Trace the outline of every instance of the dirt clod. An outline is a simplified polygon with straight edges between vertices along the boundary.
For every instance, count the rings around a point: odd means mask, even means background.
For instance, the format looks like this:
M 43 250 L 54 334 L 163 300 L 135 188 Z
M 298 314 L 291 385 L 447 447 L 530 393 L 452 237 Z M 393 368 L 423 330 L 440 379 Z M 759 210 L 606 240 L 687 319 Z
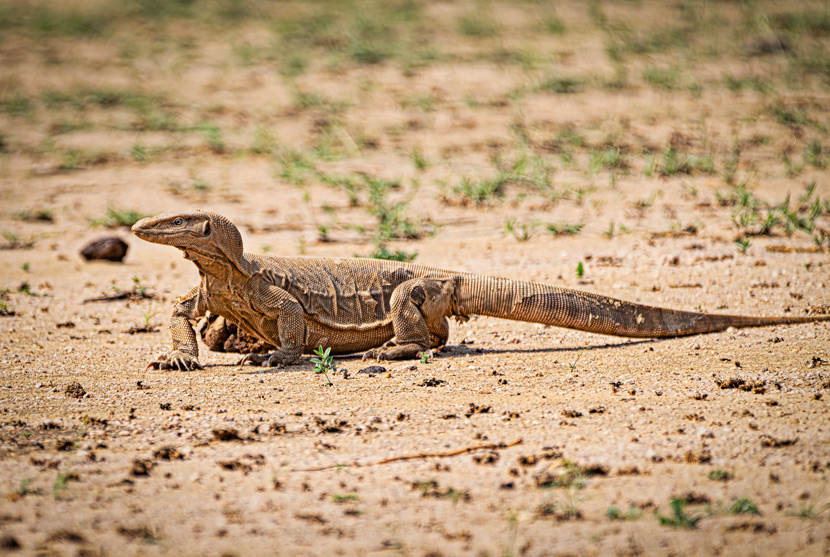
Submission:
M 159 460 L 165 460 L 169 461 L 174 460 L 180 460 L 184 458 L 184 455 L 178 451 L 179 450 L 172 446 L 165 446 L 158 449 L 153 452 L 153 458 Z
M 9 534 L 0 535 L 0 549 L 11 551 L 19 550 L 22 547 L 18 540 L 13 536 Z
M 239 435 L 237 430 L 233 428 L 217 428 L 212 430 L 212 433 L 214 440 L 223 441 L 230 441 L 239 440 L 243 439 Z
M 82 385 L 78 382 L 72 382 L 67 385 L 65 389 L 65 395 L 72 398 L 81 399 L 87 394 L 85 390 Z
M 791 446 L 796 444 L 799 438 L 789 438 L 779 439 L 767 434 L 761 435 L 761 446 L 764 447 L 775 448 L 786 447 Z
M 150 470 L 154 464 L 150 461 L 141 459 L 135 459 L 132 464 L 130 474 L 135 477 L 144 477 L 149 476 Z

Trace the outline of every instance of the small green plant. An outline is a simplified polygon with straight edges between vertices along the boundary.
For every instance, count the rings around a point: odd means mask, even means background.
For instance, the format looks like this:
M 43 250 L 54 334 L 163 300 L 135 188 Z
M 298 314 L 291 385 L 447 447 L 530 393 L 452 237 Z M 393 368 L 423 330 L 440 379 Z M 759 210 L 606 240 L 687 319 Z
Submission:
M 488 17 L 478 14 L 471 14 L 458 19 L 457 24 L 458 31 L 462 34 L 467 36 L 480 38 L 498 36 L 499 29 L 496 23 Z
M 803 156 L 805 162 L 817 168 L 821 169 L 827 167 L 827 152 L 817 140 L 811 140 L 805 148 Z
M 27 282 L 23 282 L 18 288 L 18 292 L 22 293 L 28 296 L 32 296 L 34 297 L 39 295 L 37 294 L 31 290 L 31 285 Z
M 667 68 L 647 67 L 643 73 L 643 79 L 654 88 L 666 90 L 673 90 L 679 88 L 679 71 L 675 68 Z
M 430 351 L 422 351 L 420 354 L 420 360 L 422 364 L 429 364 L 431 361 L 432 356 L 432 352 Z
M 388 201 L 386 195 L 389 190 L 401 188 L 399 182 L 377 179 L 363 174 L 362 179 L 369 192 L 369 198 L 367 206 L 367 211 L 378 219 L 378 226 L 375 236 L 377 241 L 381 243 L 394 238 L 416 239 L 422 236 L 423 232 L 420 223 L 412 220 L 406 216 L 407 201 L 393 203 Z
M 137 162 L 146 162 L 149 158 L 149 152 L 148 148 L 138 142 L 132 146 L 130 150 L 130 154 L 131 158 Z
M 143 316 L 144 320 L 144 329 L 151 329 L 150 322 L 153 317 L 159 313 L 159 311 L 154 311 L 151 303 L 145 311 Z
M 467 177 L 463 177 L 460 183 L 453 188 L 453 192 L 461 198 L 462 204 L 466 204 L 471 203 L 478 207 L 483 205 L 494 199 L 503 197 L 504 193 L 504 189 L 508 181 L 505 176 L 499 175 L 493 178 L 487 179 L 475 180 Z
M 92 226 L 102 226 L 107 228 L 130 227 L 146 216 L 134 210 L 123 210 L 112 207 L 108 207 L 105 217 L 91 220 Z
M 535 234 L 535 229 L 539 226 L 539 222 L 519 222 L 514 218 L 508 218 L 505 223 L 505 231 L 513 236 L 517 240 L 521 242 L 527 241 Z
M 195 130 L 202 134 L 210 150 L 217 154 L 223 154 L 226 150 L 226 146 L 224 142 L 221 129 L 216 125 L 210 122 L 203 122 L 195 125 Z
M 421 148 L 419 147 L 414 147 L 412 151 L 412 159 L 414 167 L 419 171 L 423 171 L 427 169 L 430 165 L 429 161 L 425 157 Z
M 259 125 L 254 132 L 254 137 L 249 151 L 255 154 L 269 154 L 275 151 L 277 144 L 276 140 L 272 133 L 265 126 Z
M 31 100 L 20 93 L 16 93 L 15 95 L 0 100 L 0 106 L 2 110 L 11 116 L 18 117 L 29 117 L 33 114 L 35 106 Z
M 205 192 L 210 190 L 211 186 L 202 178 L 198 176 L 193 176 L 190 184 L 192 189 L 198 192 Z
M 727 75 L 723 77 L 724 84 L 730 91 L 739 92 L 748 89 L 756 91 L 760 93 L 769 93 L 772 89 L 770 83 L 759 77 L 753 76 L 747 76 L 739 77 L 731 75 Z
M 581 350 L 577 355 L 576 359 L 571 363 L 569 364 L 569 368 L 571 372 L 571 373 L 575 373 L 578 361 L 581 358 L 582 352 Z
M 804 170 L 804 165 L 794 162 L 786 151 L 780 153 L 780 157 L 785 167 L 787 177 L 792 178 L 800 174 Z
M 548 223 L 545 228 L 551 234 L 555 236 L 569 236 L 578 234 L 584 228 L 584 223 L 578 223 L 574 224 L 566 223 Z
M 36 489 L 31 489 L 29 486 L 33 480 L 32 478 L 25 478 L 20 481 L 18 488 L 15 491 L 16 494 L 21 497 L 31 494 L 39 494 L 40 491 Z
M 742 237 L 735 240 L 735 243 L 739 252 L 742 254 L 746 254 L 747 250 L 750 245 L 750 238 Z
M 768 109 L 770 113 L 778 123 L 791 127 L 805 126 L 811 122 L 806 111 L 802 108 L 795 108 L 789 107 L 783 104 L 776 104 L 769 107 Z
M 336 365 L 331 354 L 330 353 L 332 348 L 328 347 L 324 350 L 322 346 L 318 346 L 314 353 L 317 357 L 313 357 L 310 361 L 315 364 L 313 371 L 316 373 L 325 375 L 327 381 L 326 386 L 333 386 L 330 375 L 337 371 Z
M 54 499 L 60 499 L 62 496 L 68 485 L 69 481 L 77 479 L 77 475 L 73 473 L 69 472 L 59 472 L 54 482 L 52 490 L 52 494 Z
M 555 34 L 562 34 L 566 32 L 566 27 L 564 23 L 560 18 L 555 15 L 551 15 L 543 21 L 544 28 L 548 33 Z
M 311 178 L 318 175 L 314 164 L 310 158 L 299 152 L 294 150 L 278 151 L 275 156 L 276 161 L 280 168 L 277 172 L 278 176 L 292 184 L 297 185 L 301 185 L 307 182 Z
M 416 252 L 407 252 L 403 250 L 394 250 L 396 251 L 389 250 L 385 244 L 379 244 L 376 248 L 368 257 L 378 259 L 406 262 L 412 261 L 417 257 L 418 253 Z
M 669 502 L 673 512 L 671 516 L 664 516 L 657 513 L 657 516 L 661 525 L 678 528 L 695 529 L 702 516 L 692 516 L 685 513 L 686 500 L 681 498 L 674 498 Z
M 340 504 L 352 501 L 356 501 L 359 500 L 359 495 L 355 493 L 349 493 L 345 494 L 331 494 L 332 502 Z
M 582 261 L 579 261 L 576 268 L 576 273 L 578 278 L 582 278 L 585 270 L 584 265 Z
M 133 287 L 133 291 L 143 297 L 147 295 L 146 292 L 146 288 L 141 282 L 139 276 L 132 276 Z
M 791 513 L 787 513 L 791 516 L 794 516 L 799 518 L 806 519 L 810 520 L 815 519 L 825 512 L 825 511 L 830 510 L 830 504 L 825 504 L 817 511 L 814 504 L 810 504 L 801 508 L 797 512 Z
M 611 170 L 620 170 L 628 168 L 628 164 L 619 148 L 610 146 L 601 151 L 593 150 L 590 155 L 589 162 L 589 168 L 592 173 L 597 173 L 604 169 Z
M 562 488 L 576 491 L 584 488 L 587 484 L 588 478 L 602 472 L 596 472 L 590 468 L 586 468 L 578 464 L 567 459 L 563 459 L 556 470 L 538 478 L 536 483 L 537 487 L 548 488 Z
M 609 507 L 606 512 L 607 517 L 612 520 L 619 520 L 630 521 L 639 519 L 642 515 L 642 510 L 641 510 L 631 504 L 628 510 L 623 513 L 618 507 L 614 506 Z
M 581 92 L 584 88 L 584 82 L 579 79 L 571 77 L 549 76 L 544 79 L 536 86 L 535 90 L 540 92 L 562 94 L 571 94 Z
M 708 479 L 714 481 L 727 481 L 731 480 L 734 476 L 731 472 L 721 469 L 717 468 L 709 472 Z
M 13 215 L 16 220 L 27 222 L 54 222 L 54 215 L 52 210 L 47 208 L 40 208 L 38 209 L 18 211 Z
M 728 509 L 730 514 L 745 514 L 760 515 L 757 505 L 747 498 L 738 498 L 740 499 L 735 499 Z
M 30 264 L 29 262 L 25 262 L 21 265 L 21 269 L 25 272 L 29 272 L 30 270 Z

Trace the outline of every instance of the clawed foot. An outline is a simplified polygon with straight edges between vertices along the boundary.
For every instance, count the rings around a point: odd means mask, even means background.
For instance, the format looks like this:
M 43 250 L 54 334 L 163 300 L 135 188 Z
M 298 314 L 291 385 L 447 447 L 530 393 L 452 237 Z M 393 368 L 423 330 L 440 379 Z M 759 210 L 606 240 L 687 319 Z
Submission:
M 401 345 L 388 343 L 383 346 L 375 349 L 372 349 L 364 353 L 362 357 L 363 360 L 372 359 L 380 361 L 389 360 L 398 360 L 420 358 L 422 353 L 430 350 L 418 344 L 412 343 Z
M 387 359 L 385 355 L 384 349 L 379 348 L 377 349 L 372 349 L 365 352 L 362 356 L 362 360 L 373 360 L 382 361 Z
M 189 371 L 203 368 L 196 357 L 187 353 L 176 350 L 165 354 L 160 355 L 157 359 L 151 362 L 145 369 Z
M 247 364 L 268 367 L 269 365 L 270 355 L 266 354 L 250 353 L 247 354 L 238 361 L 236 365 L 243 365 Z
M 261 354 L 253 353 L 247 354 L 237 362 L 237 365 L 243 365 L 247 364 L 254 365 L 258 365 L 264 367 L 283 367 L 292 363 L 299 358 L 299 354 L 292 354 L 288 355 L 277 351 L 271 354 Z

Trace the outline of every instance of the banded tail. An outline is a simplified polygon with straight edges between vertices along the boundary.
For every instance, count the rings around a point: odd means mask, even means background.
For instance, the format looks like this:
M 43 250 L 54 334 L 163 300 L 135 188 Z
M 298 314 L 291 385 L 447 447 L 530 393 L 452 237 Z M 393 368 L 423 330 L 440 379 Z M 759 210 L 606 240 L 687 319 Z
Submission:
M 664 338 L 722 331 L 730 327 L 739 328 L 824 321 L 830 320 L 830 315 L 758 317 L 722 314 L 711 314 L 670 309 L 639 304 L 590 293 L 536 283 L 484 276 L 462 275 L 458 277 L 456 308 L 459 313 L 484 315 L 521 321 L 541 323 L 595 333 L 625 337 L 644 338 Z

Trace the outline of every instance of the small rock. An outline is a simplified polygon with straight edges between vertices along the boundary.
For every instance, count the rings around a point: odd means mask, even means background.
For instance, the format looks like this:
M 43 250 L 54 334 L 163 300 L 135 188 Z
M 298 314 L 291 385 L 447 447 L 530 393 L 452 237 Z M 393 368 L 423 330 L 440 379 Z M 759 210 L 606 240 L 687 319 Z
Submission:
M 85 390 L 79 382 L 73 382 L 68 384 L 65 390 L 66 396 L 78 399 L 82 398 L 87 394 Z
M 117 262 L 121 262 L 127 253 L 128 247 L 127 243 L 118 237 L 114 236 L 98 238 L 86 245 L 80 252 L 83 257 L 87 260 L 105 260 Z
M 146 461 L 138 459 L 134 459 L 131 469 L 131 475 L 136 477 L 149 476 L 149 472 L 151 465 L 146 462 Z
M 212 430 L 213 438 L 219 441 L 224 441 L 241 440 L 237 430 L 233 428 L 217 428 Z
M 17 539 L 11 535 L 5 534 L 0 537 L 0 549 L 5 550 L 17 550 L 21 549 L 21 546 Z
M 357 373 L 362 373 L 372 375 L 383 373 L 387 371 L 383 366 L 376 365 L 372 365 L 365 368 L 360 369 Z

